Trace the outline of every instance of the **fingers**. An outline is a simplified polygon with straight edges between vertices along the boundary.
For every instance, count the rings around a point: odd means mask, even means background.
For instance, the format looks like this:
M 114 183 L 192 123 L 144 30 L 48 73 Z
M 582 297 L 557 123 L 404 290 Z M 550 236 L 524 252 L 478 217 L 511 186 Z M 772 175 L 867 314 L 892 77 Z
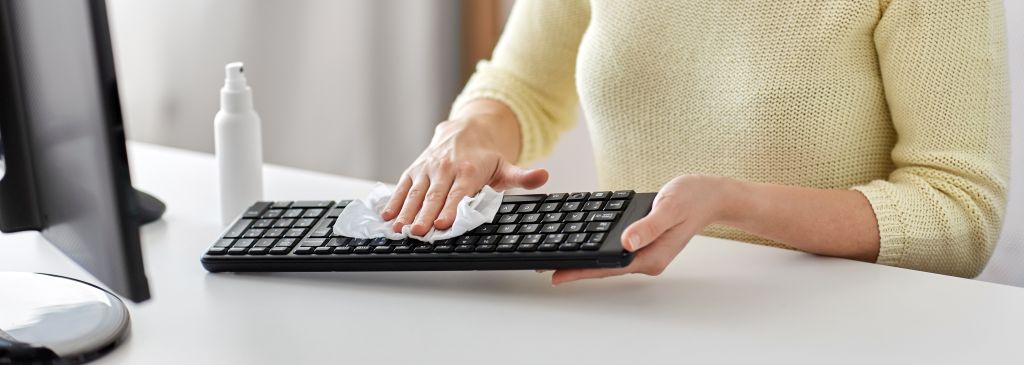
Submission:
M 685 218 L 683 209 L 676 207 L 672 199 L 667 198 L 656 201 L 651 212 L 646 216 L 636 221 L 624 230 L 620 239 L 625 249 L 629 251 L 634 252 L 652 243 L 664 233 L 668 230 L 682 222 Z
M 412 184 L 412 179 L 407 174 L 403 174 L 393 194 L 385 206 L 384 210 L 381 214 L 382 219 L 385 221 L 389 221 L 393 219 L 398 215 Z
M 502 161 L 500 167 L 496 170 L 495 175 L 492 179 L 491 184 L 496 190 L 505 190 L 513 188 L 537 189 L 546 183 L 549 177 L 548 171 L 544 169 L 532 169 L 528 170 L 509 163 Z
M 420 236 L 425 235 L 434 226 L 434 222 L 445 205 L 455 177 L 442 171 L 431 178 L 431 183 L 419 212 L 416 216 L 415 222 L 412 226 L 411 233 Z
M 583 279 L 602 278 L 633 273 L 640 273 L 652 276 L 656 276 L 661 274 L 695 234 L 697 229 L 690 224 L 684 223 L 671 228 L 644 249 L 638 252 L 631 264 L 623 268 L 607 269 L 569 269 L 557 270 L 552 276 L 552 286 Z
M 393 228 L 395 232 L 400 232 L 405 225 L 411 224 L 420 210 L 430 182 L 426 176 L 421 176 L 416 178 L 409 190 L 400 212 L 394 223 Z
M 442 230 L 451 228 L 457 215 L 457 208 L 463 197 L 474 195 L 480 189 L 479 184 L 474 184 L 470 182 L 470 178 L 457 177 L 455 182 L 448 194 L 447 200 L 444 204 L 444 207 L 433 223 L 436 228 Z M 473 189 L 472 186 L 478 186 Z

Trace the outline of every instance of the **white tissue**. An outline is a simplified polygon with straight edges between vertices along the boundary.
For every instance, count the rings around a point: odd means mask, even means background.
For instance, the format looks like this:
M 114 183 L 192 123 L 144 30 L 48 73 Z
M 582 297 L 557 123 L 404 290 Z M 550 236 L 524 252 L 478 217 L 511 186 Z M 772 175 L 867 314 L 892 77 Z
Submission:
M 472 197 L 465 197 L 458 203 L 456 218 L 451 228 L 444 230 L 439 230 L 432 228 L 423 236 L 411 235 L 411 225 L 404 226 L 401 233 L 393 232 L 393 221 L 384 221 L 381 217 L 381 213 L 393 193 L 393 189 L 381 183 L 377 183 L 371 192 L 364 198 L 352 201 L 340 214 L 333 228 L 336 234 L 356 238 L 371 238 L 384 237 L 397 240 L 408 237 L 427 242 L 442 240 L 459 236 L 485 223 L 491 222 L 496 214 L 502 202 L 503 193 L 497 192 L 487 185 L 480 192 Z

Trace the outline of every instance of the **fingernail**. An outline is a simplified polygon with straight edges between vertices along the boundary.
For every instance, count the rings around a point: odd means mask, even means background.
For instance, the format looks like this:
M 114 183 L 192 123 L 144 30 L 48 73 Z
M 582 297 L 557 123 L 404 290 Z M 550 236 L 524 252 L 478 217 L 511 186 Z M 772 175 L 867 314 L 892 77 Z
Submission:
M 628 237 L 628 242 L 632 250 L 636 250 L 640 248 L 641 243 L 640 238 L 637 234 L 631 234 L 629 238 Z

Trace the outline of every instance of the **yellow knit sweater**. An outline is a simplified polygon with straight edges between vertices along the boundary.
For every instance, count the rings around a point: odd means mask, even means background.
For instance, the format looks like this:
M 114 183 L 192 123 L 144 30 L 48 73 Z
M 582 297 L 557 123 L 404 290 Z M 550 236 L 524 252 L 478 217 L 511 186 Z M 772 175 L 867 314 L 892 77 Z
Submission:
M 722 175 L 750 181 L 832 189 L 856 189 L 869 198 L 882 235 L 878 263 L 967 277 L 975 276 L 984 268 L 997 240 L 1004 210 L 1009 161 L 1009 88 L 1002 2 L 995 0 L 700 0 L 646 1 L 518 0 L 491 61 L 482 61 L 452 109 L 478 97 L 501 100 L 516 113 L 522 132 L 522 164 L 549 154 L 560 133 L 574 126 L 578 100 L 588 120 L 602 188 L 654 191 L 673 177 L 684 174 Z M 705 234 L 767 244 L 774 243 L 725 227 L 710 227 Z

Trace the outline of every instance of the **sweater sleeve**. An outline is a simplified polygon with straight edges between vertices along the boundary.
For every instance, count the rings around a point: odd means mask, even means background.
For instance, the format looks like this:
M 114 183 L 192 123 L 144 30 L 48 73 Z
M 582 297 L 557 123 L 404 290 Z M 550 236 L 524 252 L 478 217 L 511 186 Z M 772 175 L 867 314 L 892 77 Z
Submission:
M 580 41 L 591 19 L 587 0 L 518 0 L 515 5 L 490 61 L 481 61 L 464 89 L 456 99 L 452 108 L 452 115 L 470 101 L 481 98 L 494 99 L 507 105 L 517 117 L 521 132 L 521 150 L 517 163 L 527 164 L 549 154 L 561 133 L 575 126 L 578 99 L 575 89 L 575 63 Z
M 883 9 L 874 37 L 887 103 L 898 140 L 890 155 L 896 169 L 887 178 L 854 187 L 868 198 L 878 222 L 881 245 L 877 263 L 965 277 L 974 277 L 984 269 L 998 239 L 1005 207 L 1009 170 L 1009 80 L 1004 18 L 1001 2 L 996 0 L 891 0 Z

